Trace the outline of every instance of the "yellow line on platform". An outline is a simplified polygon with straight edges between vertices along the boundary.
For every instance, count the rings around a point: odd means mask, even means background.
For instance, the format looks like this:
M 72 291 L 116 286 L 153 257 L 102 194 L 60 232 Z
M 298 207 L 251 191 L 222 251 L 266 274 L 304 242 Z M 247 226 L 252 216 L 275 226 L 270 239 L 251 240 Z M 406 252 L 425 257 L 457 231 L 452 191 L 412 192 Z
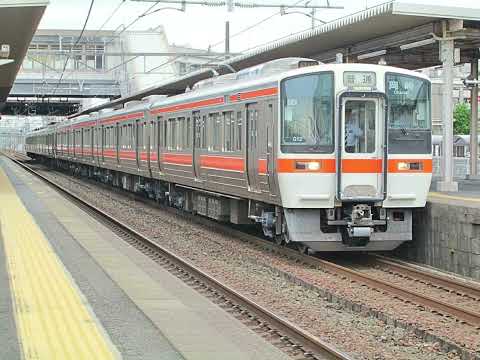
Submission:
M 47 360 L 62 359 L 117 359 L 116 350 L 88 307 L 83 296 L 31 215 L 24 206 L 4 172 L 0 168 L 0 227 L 6 253 L 8 270 L 18 336 L 24 359 L 43 359 Z
M 429 195 L 429 197 L 450 200 L 465 201 L 469 202 L 480 203 L 480 198 L 474 198 L 458 196 L 443 194 L 436 192 L 430 192 Z

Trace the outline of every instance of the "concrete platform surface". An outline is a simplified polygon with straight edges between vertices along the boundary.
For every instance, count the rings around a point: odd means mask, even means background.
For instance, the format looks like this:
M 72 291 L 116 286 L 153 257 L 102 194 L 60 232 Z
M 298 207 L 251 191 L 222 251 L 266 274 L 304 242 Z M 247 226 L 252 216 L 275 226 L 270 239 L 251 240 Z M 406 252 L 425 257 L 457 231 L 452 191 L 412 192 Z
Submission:
M 246 360 L 250 359 L 285 360 L 289 357 L 249 329 L 239 321 L 199 294 L 145 256 L 124 242 L 108 229 L 33 176 L 25 172 L 9 160 L 1 158 L 0 166 L 15 192 L 17 201 L 23 206 L 44 239 L 46 248 L 50 247 L 52 256 L 56 257 L 65 277 L 69 280 L 93 320 L 87 321 L 88 325 L 95 324 L 102 339 L 108 346 L 113 357 L 128 359 Z M 14 293 L 0 291 L 0 321 L 0 359 L 19 359 L 23 348 L 17 316 L 12 314 L 18 312 Z M 4 227 L 0 224 L 4 238 L 1 242 L 7 251 L 5 256 L 0 246 L 0 285 L 8 283 L 9 248 L 5 236 Z M 3 196 L 4 185 L 0 182 L 0 197 Z M 50 359 L 63 357 L 42 357 L 37 359 Z M 34 290 L 26 300 L 36 295 Z M 0 212 L 3 207 L 3 199 L 0 203 Z

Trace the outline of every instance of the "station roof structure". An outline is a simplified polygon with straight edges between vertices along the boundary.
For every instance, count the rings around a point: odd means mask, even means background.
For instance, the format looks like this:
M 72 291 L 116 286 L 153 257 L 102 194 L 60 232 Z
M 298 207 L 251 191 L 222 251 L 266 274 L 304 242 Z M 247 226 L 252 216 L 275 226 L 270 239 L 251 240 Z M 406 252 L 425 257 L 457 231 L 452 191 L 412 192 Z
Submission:
M 478 57 L 480 45 L 480 9 L 451 6 L 424 5 L 391 1 L 333 21 L 315 29 L 299 33 L 271 43 L 242 55 L 230 59 L 225 63 L 237 71 L 272 60 L 284 57 L 301 57 L 312 58 L 325 62 L 335 62 L 337 53 L 342 53 L 345 62 L 377 63 L 382 56 L 388 65 L 412 69 L 417 69 L 440 65 L 439 48 L 440 38 L 455 37 L 455 47 L 460 49 L 461 62 L 469 62 Z M 123 103 L 156 94 L 171 95 L 182 93 L 188 87 L 192 87 L 196 82 L 214 76 L 214 71 L 202 70 L 157 85 L 127 97 L 114 100 L 100 106 L 84 110 L 83 114 L 109 107 L 121 107 Z M 220 65 L 214 69 L 221 75 L 230 72 L 229 67 Z
M 9 46 L 10 50 L 8 57 L 12 62 L 1 65 L 1 60 L 6 60 L 0 57 L 0 104 L 5 101 L 9 93 L 26 54 L 30 43 L 46 8 L 49 2 L 48 0 L 0 0 L 0 46 L 4 44 Z

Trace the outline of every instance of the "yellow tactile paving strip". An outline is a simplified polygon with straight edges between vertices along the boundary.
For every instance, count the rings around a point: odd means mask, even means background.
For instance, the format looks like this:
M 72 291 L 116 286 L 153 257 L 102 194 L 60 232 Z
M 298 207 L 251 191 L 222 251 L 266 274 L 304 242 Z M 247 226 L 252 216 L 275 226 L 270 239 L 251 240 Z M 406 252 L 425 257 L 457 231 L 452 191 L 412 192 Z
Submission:
M 463 201 L 477 204 L 480 203 L 480 198 L 468 197 L 467 195 L 463 196 L 459 196 L 444 194 L 436 192 L 429 192 L 429 197 L 433 198 L 449 200 Z
M 10 283 L 15 313 L 15 318 L 23 359 L 43 359 L 47 360 L 62 359 L 115 359 L 119 357 L 108 337 L 89 309 L 85 300 L 44 235 L 18 197 L 14 188 L 4 172 L 0 168 L 0 227 L 5 248 Z

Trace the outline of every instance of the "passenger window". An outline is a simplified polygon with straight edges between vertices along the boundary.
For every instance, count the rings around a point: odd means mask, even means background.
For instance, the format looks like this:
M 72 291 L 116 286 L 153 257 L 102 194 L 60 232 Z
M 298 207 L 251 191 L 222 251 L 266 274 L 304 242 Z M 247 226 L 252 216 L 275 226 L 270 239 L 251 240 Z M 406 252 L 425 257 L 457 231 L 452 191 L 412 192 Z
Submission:
M 242 149 L 242 141 L 243 121 L 243 114 L 240 110 L 238 113 L 237 111 L 237 121 L 236 128 L 237 126 L 236 135 L 236 149 L 237 151 L 241 151 Z
M 169 142 L 168 146 L 169 150 L 173 150 L 176 149 L 177 146 L 176 141 L 177 137 L 176 124 L 176 119 L 174 118 L 170 118 L 168 121 L 169 125 L 169 129 L 170 133 Z
M 185 147 L 186 149 L 190 149 L 191 147 L 191 126 L 191 119 L 189 116 L 186 120 L 186 130 Z
M 234 119 L 233 112 L 226 112 L 223 114 L 224 124 L 224 143 L 223 147 L 225 152 L 230 152 L 234 150 L 233 145 L 235 129 L 235 123 Z
M 215 151 L 221 151 L 221 123 L 220 114 L 218 113 L 213 113 L 209 115 L 210 119 L 210 129 L 212 129 L 212 140 L 210 148 L 210 150 Z
M 179 117 L 178 120 L 178 141 L 177 148 L 178 150 L 182 150 L 184 148 L 185 142 L 184 135 L 185 137 L 185 117 Z
M 205 114 L 202 119 L 201 126 L 202 131 L 202 135 L 201 148 L 203 149 L 207 149 L 207 117 Z

